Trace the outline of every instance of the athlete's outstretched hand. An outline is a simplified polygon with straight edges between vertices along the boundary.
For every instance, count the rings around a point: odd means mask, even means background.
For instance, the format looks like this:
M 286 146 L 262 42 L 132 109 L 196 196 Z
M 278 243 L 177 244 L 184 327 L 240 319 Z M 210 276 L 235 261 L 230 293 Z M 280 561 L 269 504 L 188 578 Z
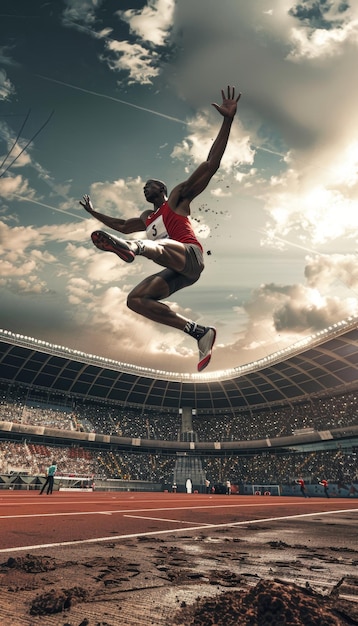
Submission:
M 83 200 L 78 202 L 84 207 L 87 212 L 92 213 L 94 210 L 91 200 L 89 195 L 85 194 L 82 199 Z
M 221 90 L 222 98 L 222 104 L 220 105 L 213 103 L 212 104 L 216 109 L 219 113 L 225 117 L 233 118 L 235 116 L 237 108 L 237 104 L 241 96 L 241 92 L 235 99 L 235 87 L 230 88 L 228 85 L 227 92 L 227 97 L 225 94 L 224 90 Z

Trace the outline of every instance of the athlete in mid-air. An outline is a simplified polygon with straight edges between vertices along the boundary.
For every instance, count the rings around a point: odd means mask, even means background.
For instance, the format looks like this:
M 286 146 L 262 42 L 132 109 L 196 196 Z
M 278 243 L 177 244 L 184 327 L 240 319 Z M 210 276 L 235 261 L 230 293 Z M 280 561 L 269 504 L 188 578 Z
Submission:
M 204 190 L 218 169 L 228 141 L 231 128 L 241 94 L 235 97 L 235 88 L 227 87 L 227 96 L 222 89 L 222 105 L 212 104 L 223 117 L 222 125 L 205 161 L 196 169 L 186 181 L 179 184 L 171 191 L 168 198 L 166 184 L 153 178 L 146 181 L 144 188 L 145 200 L 153 205 L 153 209 L 144 211 L 140 216 L 128 219 L 124 219 L 107 216 L 94 210 L 89 195 L 84 195 L 80 203 L 90 214 L 108 227 L 125 235 L 145 231 L 146 238 L 138 240 L 122 239 L 102 231 L 94 231 L 91 236 L 94 245 L 101 250 L 113 252 L 127 263 L 132 263 L 138 254 L 152 260 L 166 269 L 146 278 L 128 294 L 127 304 L 130 309 L 151 320 L 181 330 L 193 337 L 198 343 L 199 354 L 198 371 L 202 371 L 210 362 L 212 351 L 216 336 L 216 329 L 211 326 L 203 326 L 178 314 L 161 301 L 179 290 L 196 282 L 204 268 L 203 249 L 194 232 L 189 219 L 191 201 Z

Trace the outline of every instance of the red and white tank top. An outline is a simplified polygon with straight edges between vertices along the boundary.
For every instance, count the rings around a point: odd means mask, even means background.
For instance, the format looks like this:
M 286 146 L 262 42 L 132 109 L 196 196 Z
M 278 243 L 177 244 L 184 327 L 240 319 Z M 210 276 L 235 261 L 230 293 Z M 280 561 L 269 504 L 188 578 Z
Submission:
M 166 200 L 159 208 L 150 214 L 146 220 L 146 230 L 147 238 L 153 240 L 169 238 L 183 243 L 197 245 L 202 251 L 203 249 L 194 232 L 189 218 L 185 216 L 179 215 L 172 210 Z

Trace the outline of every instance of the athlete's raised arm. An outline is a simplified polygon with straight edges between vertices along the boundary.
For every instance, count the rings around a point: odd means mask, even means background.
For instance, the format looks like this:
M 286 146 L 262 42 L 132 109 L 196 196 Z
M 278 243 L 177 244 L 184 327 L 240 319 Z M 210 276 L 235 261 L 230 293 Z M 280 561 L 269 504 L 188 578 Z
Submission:
M 211 179 L 218 169 L 227 145 L 233 120 L 237 110 L 237 104 L 241 96 L 241 93 L 235 98 L 235 88 L 227 87 L 227 97 L 223 89 L 221 92 L 222 96 L 222 104 L 212 103 L 212 105 L 223 117 L 222 125 L 205 161 L 200 165 L 186 181 L 176 186 L 169 195 L 168 202 L 172 209 L 185 214 L 190 212 L 189 206 L 190 202 L 206 188 Z
M 95 210 L 94 209 L 89 195 L 85 194 L 79 203 L 83 206 L 86 211 L 101 222 L 114 230 L 124 234 L 128 234 L 143 231 L 145 230 L 145 223 L 142 216 L 128 219 L 117 218 L 105 215 Z

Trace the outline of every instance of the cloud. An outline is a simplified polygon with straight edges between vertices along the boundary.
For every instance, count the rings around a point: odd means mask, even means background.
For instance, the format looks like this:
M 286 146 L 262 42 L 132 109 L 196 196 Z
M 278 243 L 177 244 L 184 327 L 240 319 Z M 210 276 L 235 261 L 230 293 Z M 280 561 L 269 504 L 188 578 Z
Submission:
M 22 226 L 16 226 L 12 228 L 3 222 L 0 222 L 0 242 L 1 250 L 8 255 L 10 253 L 17 257 L 22 255 L 29 247 L 43 243 L 43 239 L 38 230 L 33 226 L 26 227 Z
M 323 254 L 310 259 L 305 268 L 305 276 L 308 286 L 325 290 L 335 282 L 340 281 L 343 285 L 352 290 L 352 295 L 356 296 L 356 291 L 358 287 L 358 267 L 356 254 L 339 254 L 325 255 Z
M 357 312 L 357 303 L 353 303 L 352 299 L 343 300 L 337 297 L 325 297 L 316 290 L 302 285 L 295 285 L 287 288 L 285 300 L 282 305 L 277 307 L 274 313 L 273 317 L 275 328 L 279 332 L 293 331 L 298 332 L 305 332 L 309 331 L 313 332 L 327 328 L 333 321 L 339 321 Z
M 134 83 L 147 84 L 152 84 L 154 78 L 158 76 L 160 70 L 158 67 L 159 58 L 157 54 L 136 43 L 132 44 L 127 41 L 106 40 L 105 52 L 99 57 L 106 62 L 111 70 L 118 72 L 125 72 L 127 81 L 129 85 Z
M 349 43 L 356 44 L 358 40 L 358 11 L 346 3 L 341 2 L 319 3 L 312 1 L 300 4 L 298 3 L 288 12 L 300 22 L 300 28 L 293 28 L 291 33 L 293 46 L 293 50 L 289 53 L 289 58 L 293 59 L 308 58 L 312 59 L 326 56 L 331 57 L 341 53 L 343 44 Z
M 221 116 L 210 114 L 208 112 L 202 111 L 188 121 L 187 125 L 188 129 L 188 134 L 179 145 L 175 146 L 171 155 L 174 158 L 185 160 L 187 162 L 192 161 L 196 164 L 203 162 L 207 156 L 220 127 L 222 119 Z M 232 128 L 229 142 L 221 162 L 220 171 L 229 171 L 235 169 L 241 164 L 252 164 L 253 162 L 255 153 L 250 144 L 249 136 L 244 132 L 239 120 Z
M 23 277 L 34 271 L 36 267 L 36 260 L 30 260 L 26 262 L 21 262 L 21 264 L 16 265 L 11 261 L 7 259 L 3 259 L 0 268 L 0 273 L 1 277 L 12 278 L 16 278 Z
M 35 259 L 37 263 L 38 262 L 40 261 L 47 264 L 49 263 L 53 263 L 57 262 L 57 260 L 56 256 L 52 254 L 48 251 L 47 250 L 43 251 L 39 250 L 32 250 L 31 253 L 31 257 Z
M 78 345 L 87 346 L 90 339 L 92 353 L 124 362 L 136 363 L 143 366 L 152 367 L 157 363 L 159 369 L 169 370 L 173 367 L 186 372 L 188 358 L 193 358 L 193 351 L 182 345 L 185 340 L 185 335 L 175 330 L 169 330 L 157 325 L 153 326 L 151 322 L 129 310 L 126 304 L 127 292 L 123 289 L 116 285 L 104 286 L 77 277 L 69 280 L 67 284 L 67 293 L 69 301 L 72 305 L 73 325 L 77 328 L 82 327 L 81 334 L 77 339 Z M 192 343 L 196 355 L 196 341 Z
M 34 191 L 29 189 L 28 181 L 23 179 L 21 175 L 10 177 L 4 177 L 0 178 L 0 195 L 3 199 L 10 200 L 14 199 L 17 195 L 21 195 L 25 196 L 29 195 L 30 199 L 34 195 Z
M 357 230 L 358 199 L 358 82 L 351 79 L 355 72 L 358 42 L 356 35 L 358 8 L 344 3 L 286 3 L 276 0 L 270 4 L 271 14 L 262 11 L 262 2 L 225 3 L 225 12 L 218 11 L 213 0 L 197 1 L 193 6 L 177 3 L 172 41 L 180 50 L 174 66 L 168 66 L 166 73 L 169 82 L 174 75 L 172 86 L 193 106 L 201 108 L 212 96 L 213 76 L 220 76 L 221 85 L 236 83 L 243 92 L 233 130 L 240 128 L 240 136 L 246 138 L 241 149 L 231 136 L 223 167 L 232 167 L 237 181 L 242 183 L 249 194 L 263 205 L 267 218 L 266 228 L 272 235 L 271 245 L 281 246 L 283 237 L 293 239 L 293 245 L 316 249 L 339 238 L 355 238 Z M 190 133 L 174 150 L 173 155 L 198 161 L 207 137 L 199 116 Z M 279 160 L 274 175 L 261 167 L 262 157 L 260 147 L 285 157 Z M 310 44 L 311 56 L 297 54 L 297 31 Z M 252 166 L 249 181 L 243 168 L 235 167 L 235 159 Z M 324 16 L 313 15 L 318 6 Z M 321 44 L 324 38 L 326 49 L 324 54 Z
M 0 272 L 1 284 L 3 291 L 3 298 L 5 290 L 18 295 L 38 295 L 47 294 L 51 291 L 48 287 L 46 281 L 40 277 L 39 266 L 39 261 L 49 262 L 49 258 L 28 258 L 22 253 L 18 255 L 9 253 L 2 261 L 0 265 Z
M 14 95 L 15 95 L 16 91 L 15 87 L 9 78 L 8 79 L 7 73 L 3 66 L 14 67 L 18 67 L 18 63 L 15 62 L 10 54 L 12 47 L 4 46 L 0 46 L 0 65 L 2 66 L 0 69 L 0 101 L 6 102 L 11 100 Z
M 289 14 L 289 5 L 278 0 L 271 3 L 273 13 L 272 17 L 262 12 L 262 3 L 255 0 L 249 3 L 225 3 L 225 11 L 219 12 L 214 0 L 197 0 L 193 6 L 183 3 L 177 3 L 173 39 L 181 53 L 175 61 L 175 73 L 170 65 L 166 75 L 169 81 L 173 74 L 173 85 L 183 97 L 195 106 L 211 97 L 213 86 L 213 77 L 220 77 L 220 86 L 235 83 L 243 93 L 239 106 L 238 114 L 255 145 L 278 149 L 272 142 L 274 129 L 281 137 L 282 144 L 294 149 L 310 150 L 325 135 L 338 134 L 346 123 L 352 130 L 357 118 L 355 97 L 342 97 L 341 94 L 357 94 L 357 85 L 353 85 L 351 79 L 355 71 L 357 45 L 355 41 L 342 40 L 333 57 L 324 58 L 315 63 L 302 59 L 293 61 L 289 54 L 297 48 L 292 33 L 295 28 L 304 32 L 307 26 Z M 353 114 L 352 124 L 349 118 L 349 113 Z
M 47 303 L 43 301 L 43 313 L 52 303 L 57 284 L 62 281 L 65 299 L 61 295 L 61 306 L 65 311 L 69 306 L 71 310 L 71 327 L 62 326 L 62 343 L 81 346 L 87 353 L 89 344 L 93 352 L 126 362 L 131 361 L 148 366 L 152 363 L 153 354 L 158 356 L 163 367 L 168 367 L 174 357 L 179 361 L 182 355 L 193 354 L 186 348 L 180 347 L 185 338 L 183 334 L 170 330 L 168 337 L 159 326 L 153 327 L 152 323 L 132 313 L 126 305 L 127 295 L 131 287 L 140 280 L 143 262 L 138 261 L 135 268 L 121 263 L 115 255 L 101 253 L 93 247 L 88 236 L 88 248 L 74 243 L 86 241 L 85 232 L 94 228 L 90 218 L 82 224 L 46 225 L 39 228 L 22 226 L 12 228 L 0 221 L 0 252 L 3 258 L 0 270 L 1 283 L 4 294 L 51 296 Z M 44 248 L 51 242 L 60 244 L 66 241 L 66 246 L 57 257 Z M 49 264 L 53 266 L 52 276 L 57 274 L 56 280 L 52 279 L 50 289 L 42 269 Z M 55 341 L 56 332 L 52 327 L 51 338 Z M 168 355 L 168 361 L 162 358 L 164 353 Z M 42 330 L 38 329 L 36 335 L 41 335 Z M 78 337 L 73 336 L 76 328 Z M 180 306 L 173 304 L 180 311 Z
M 227 190 L 226 191 L 224 190 L 220 187 L 211 190 L 211 195 L 218 198 L 226 198 L 231 196 L 232 194 L 232 192 Z
M 4 69 L 0 69 L 0 101 L 5 101 L 10 100 L 12 95 L 15 93 L 15 89 L 9 78 L 8 78 L 6 73 Z
M 65 25 L 75 26 L 76 23 L 91 26 L 96 22 L 96 14 L 105 0 L 65 0 L 65 4 L 66 6 L 63 12 L 63 21 Z
M 130 281 L 137 280 L 141 272 L 141 262 L 137 263 L 135 270 L 132 265 L 121 263 L 117 256 L 113 254 L 102 253 L 93 246 L 88 237 L 88 247 L 77 245 L 70 243 L 66 245 L 65 251 L 70 261 L 71 273 L 80 276 L 85 275 L 87 279 L 93 282 L 97 285 L 104 285 L 114 283 L 123 283 L 125 279 Z
M 358 313 L 358 303 L 357 292 L 358 280 L 357 259 L 356 255 L 333 254 L 306 256 L 306 266 L 304 272 L 305 282 L 292 284 L 265 283 L 253 290 L 247 300 L 240 306 L 233 304 L 233 311 L 237 313 L 238 331 L 232 344 L 220 345 L 215 349 L 215 367 L 220 368 L 230 367 L 256 360 L 293 344 L 306 336 L 328 327 L 332 324 Z
M 4 222 L 0 222 L 0 253 L 3 258 L 1 265 L 1 276 L 5 279 L 4 286 L 15 292 L 42 293 L 47 293 L 51 291 L 47 286 L 47 282 L 45 268 L 53 265 L 59 275 L 66 274 L 63 254 L 56 255 L 46 248 L 50 242 L 61 243 L 70 239 L 81 241 L 85 240 L 86 227 L 89 231 L 86 221 L 82 227 L 72 224 L 36 227 L 32 225 L 11 227 Z M 19 277 L 26 277 L 27 287 L 24 282 L 19 280 Z M 78 268 L 79 274 L 82 268 Z
M 346 237 L 357 232 L 358 223 L 357 202 L 355 198 L 350 198 L 348 194 L 334 189 L 330 189 L 321 184 L 316 184 L 312 179 L 311 188 L 308 184 L 306 189 L 301 185 L 302 181 L 294 183 L 290 176 L 283 176 L 281 190 L 274 189 L 271 194 L 267 194 L 265 207 L 271 219 L 271 223 L 268 227 L 274 240 L 276 235 L 288 236 L 292 233 L 308 245 L 317 246 L 326 242 L 332 241 L 342 236 Z
M 308 25 L 313 29 L 329 30 L 342 25 L 350 18 L 350 8 L 348 3 L 334 1 L 327 3 L 323 2 L 319 3 L 315 0 L 306 0 L 303 2 L 297 2 L 288 12 L 299 20 L 304 23 L 302 24 Z
M 128 23 L 131 32 L 144 41 L 146 41 L 158 46 L 164 45 L 173 22 L 173 17 L 175 5 L 174 0 L 148 0 L 147 4 L 140 10 L 130 9 L 123 11 L 118 11 L 117 13 L 123 21 Z
M 10 290 L 20 295 L 45 295 L 51 293 L 51 291 L 48 287 L 45 281 L 40 280 L 37 276 L 28 275 L 25 279 L 23 278 L 16 281 L 12 281 L 10 286 Z
M 96 54 L 102 63 L 101 78 L 132 87 L 124 100 L 48 77 L 44 80 L 66 86 L 66 97 L 72 98 L 74 89 L 89 95 L 98 107 L 98 124 L 102 123 L 101 106 L 116 102 L 137 109 L 153 113 L 159 126 L 161 117 L 178 122 L 165 137 L 167 160 L 174 180 L 178 180 L 183 164 L 187 173 L 206 158 L 222 118 L 209 104 L 220 97 L 220 88 L 235 84 L 243 93 L 221 168 L 194 213 L 193 226 L 202 239 L 212 237 L 209 269 L 193 298 L 193 310 L 183 310 L 175 300 L 169 304 L 173 309 L 192 319 L 204 318 L 203 291 L 212 297 L 213 285 L 225 279 L 234 297 L 227 302 L 233 331 L 231 343 L 219 344 L 214 352 L 213 367 L 223 368 L 263 356 L 357 309 L 357 278 L 356 261 L 358 177 L 358 84 L 355 80 L 357 51 L 357 8 L 346 3 L 273 0 L 266 7 L 262 1 L 197 0 L 193 3 L 169 0 L 149 0 L 141 9 L 117 10 L 117 22 L 109 20 L 109 5 L 99 0 L 66 0 L 63 16 L 65 25 L 81 31 L 81 43 L 91 36 L 90 50 L 84 49 L 83 65 Z M 99 224 L 80 208 L 72 196 L 86 166 L 85 155 L 73 182 L 65 185 L 33 159 L 34 150 L 22 154 L 7 177 L 0 178 L 0 194 L 9 207 L 0 229 L 4 262 L 1 269 L 3 291 L 7 297 L 27 291 L 43 295 L 47 311 L 56 310 L 56 327 L 47 328 L 52 340 L 62 327 L 57 341 L 120 360 L 177 371 L 196 371 L 197 344 L 181 332 L 154 324 L 128 310 L 126 303 L 128 291 L 154 269 L 144 258 L 129 266 L 93 247 L 89 235 Z M 149 207 L 143 197 L 144 180 L 140 177 L 95 181 L 89 189 L 95 207 L 107 214 L 129 218 Z M 181 100 L 178 111 L 195 112 L 187 122 L 141 106 L 156 89 L 164 109 L 174 100 Z M 283 254 L 284 278 L 279 285 L 279 271 L 271 278 L 272 247 L 293 248 L 295 268 Z M 49 213 L 50 224 L 24 226 L 25 200 L 35 203 L 33 216 Z M 228 279 L 214 267 L 218 255 L 237 264 Z M 244 303 L 240 283 L 257 286 Z M 14 136 L 2 126 L 3 145 L 10 149 Z M 218 330 L 225 328 L 226 319 L 217 315 Z M 7 83 L 7 74 L 0 74 L 0 90 Z M 112 155 L 110 146 L 104 149 L 103 162 Z M 177 298 L 188 302 L 189 296 L 183 292 Z M 226 212 L 219 214 L 213 209 L 224 206 Z M 71 222 L 52 224 L 61 217 Z M 249 274 L 257 267 L 254 284 Z M 153 167 L 158 156 L 153 145 Z M 259 249 L 248 248 L 254 240 Z M 23 167 L 28 179 L 18 173 Z M 265 239 L 256 236 L 265 229 Z M 91 174 L 85 172 L 88 187 Z M 214 232 L 220 222 L 220 233 Z
M 51 293 L 51 289 L 47 286 L 47 281 L 43 274 L 43 270 L 44 266 L 58 264 L 56 257 L 47 251 L 43 251 L 39 249 L 45 243 L 45 239 L 41 235 L 33 226 L 26 227 L 22 226 L 10 227 L 5 222 L 0 222 L 0 254 L 2 257 L 2 261 L 0 265 L 0 275 L 2 278 L 2 287 L 10 292 L 21 295 L 28 294 L 28 295 L 35 294 L 39 295 Z
M 161 59 L 155 48 L 163 46 L 167 39 L 171 27 L 175 4 L 173 0 L 151 0 L 140 10 L 130 9 L 116 12 L 117 17 L 128 25 L 131 38 L 118 40 L 109 36 L 113 33 L 113 27 L 104 26 L 97 18 L 97 14 L 104 0 L 98 0 L 94 3 L 90 0 L 66 0 L 67 6 L 63 13 L 63 22 L 67 26 L 76 28 L 104 42 L 104 50 L 99 56 L 100 60 L 106 63 L 111 70 L 124 76 L 119 81 L 125 81 L 129 84 L 152 84 L 154 80 L 160 73 L 160 63 Z M 94 30 L 100 24 L 100 30 Z
M 10 166 L 13 168 L 17 168 L 22 167 L 31 163 L 29 152 L 25 150 L 25 148 L 27 142 L 20 137 L 18 139 L 6 123 L 0 123 L 0 129 L 2 138 L 8 147 L 6 153 L 1 160 L 2 165 L 0 173 L 3 175 L 6 169 Z
M 103 212 L 114 216 L 123 217 L 125 220 L 141 213 L 140 205 L 145 203 L 143 192 L 143 188 L 145 183 L 139 176 L 135 178 L 119 179 L 112 182 L 107 181 L 103 182 L 96 182 L 91 185 L 90 194 L 94 207 L 100 206 Z
M 74 277 L 70 278 L 67 284 L 67 288 L 68 300 L 70 304 L 76 305 L 80 304 L 83 305 L 91 300 L 91 295 L 92 289 L 91 282 L 87 280 L 80 277 Z
M 323 329 L 336 322 L 358 313 L 357 299 L 347 295 L 341 298 L 337 296 L 324 295 L 316 288 L 307 284 L 279 285 L 272 283 L 262 285 L 251 293 L 250 298 L 240 307 L 234 307 L 239 320 L 246 316 L 245 322 L 242 330 L 237 333 L 237 338 L 230 344 L 217 346 L 215 350 L 215 365 L 217 369 L 228 367 L 232 367 L 259 359 L 294 344 L 303 337 Z
M 338 54 L 342 54 L 342 44 L 347 44 L 351 43 L 355 45 L 358 39 L 358 19 L 355 23 L 351 23 L 342 28 L 337 28 L 333 30 L 316 30 L 312 32 L 311 28 L 299 29 L 293 29 L 291 34 L 292 38 L 293 48 L 288 57 L 292 61 L 305 58 L 312 59 L 317 59 L 323 57 L 331 58 Z

